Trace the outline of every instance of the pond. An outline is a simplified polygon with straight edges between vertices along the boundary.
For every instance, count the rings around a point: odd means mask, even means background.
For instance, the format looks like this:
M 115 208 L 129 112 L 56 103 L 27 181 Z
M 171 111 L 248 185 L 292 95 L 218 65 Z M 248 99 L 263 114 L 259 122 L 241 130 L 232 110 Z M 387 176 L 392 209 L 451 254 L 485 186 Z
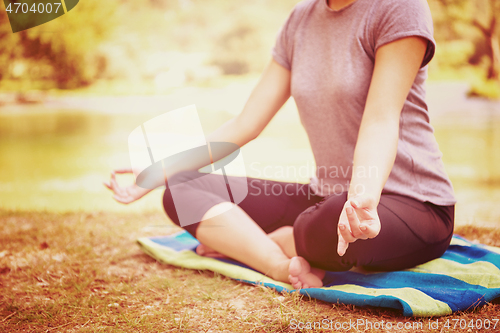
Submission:
M 170 96 L 114 97 L 70 97 L 58 98 L 41 105 L 14 105 L 0 108 L 0 208 L 22 210 L 75 211 L 161 211 L 161 189 L 133 204 L 127 206 L 116 203 L 101 183 L 108 179 L 111 169 L 131 166 L 128 151 L 128 136 L 137 126 L 158 115 L 184 105 L 196 104 L 203 129 L 207 134 L 232 117 L 242 106 L 254 81 L 238 85 L 215 89 L 202 88 L 177 93 Z M 457 224 L 472 223 L 496 227 L 500 221 L 500 124 L 500 107 L 498 103 L 467 100 L 454 89 L 452 95 L 446 94 L 446 89 L 436 84 L 437 89 L 430 92 L 431 115 L 447 170 L 453 182 L 459 202 L 457 206 Z M 301 127 L 293 102 L 289 102 L 278 114 L 261 136 L 242 149 L 247 175 L 256 177 L 260 176 L 285 180 L 306 182 L 315 168 L 306 135 Z M 133 178 L 124 176 L 118 180 L 129 183 Z

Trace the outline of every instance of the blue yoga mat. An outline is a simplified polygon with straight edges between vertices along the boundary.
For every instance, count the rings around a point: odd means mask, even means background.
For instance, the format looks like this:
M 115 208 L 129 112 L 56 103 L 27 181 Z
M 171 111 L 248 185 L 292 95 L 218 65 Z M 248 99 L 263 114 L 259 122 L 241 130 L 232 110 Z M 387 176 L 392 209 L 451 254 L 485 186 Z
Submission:
M 363 272 L 359 271 L 337 272 L 326 272 L 323 288 L 311 288 L 298 290 L 303 294 L 326 302 L 398 309 L 406 316 L 443 316 L 458 311 L 472 310 L 500 296 L 500 248 L 472 243 L 461 237 L 455 235 L 449 248 L 442 257 L 407 270 L 390 272 Z M 194 251 L 200 243 L 184 230 L 173 235 L 138 239 L 138 243 L 145 252 L 161 262 L 191 269 L 207 269 L 246 283 L 265 285 L 278 291 L 294 292 L 291 285 L 274 280 L 238 262 L 228 259 L 218 259 L 199 256 Z

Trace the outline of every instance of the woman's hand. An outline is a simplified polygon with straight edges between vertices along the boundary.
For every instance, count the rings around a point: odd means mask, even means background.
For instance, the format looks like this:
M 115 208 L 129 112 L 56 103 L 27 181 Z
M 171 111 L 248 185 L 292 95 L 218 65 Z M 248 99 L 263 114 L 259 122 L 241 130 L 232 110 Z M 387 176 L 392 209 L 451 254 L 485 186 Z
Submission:
M 359 239 L 365 240 L 363 239 L 374 238 L 380 233 L 381 225 L 377 210 L 378 202 L 372 196 L 364 195 L 360 195 L 349 199 L 345 204 L 339 219 L 338 228 L 338 247 L 337 251 L 340 257 L 344 255 L 348 247 L 349 243 L 352 243 Z
M 128 204 L 138 200 L 151 191 L 151 189 L 142 188 L 135 184 L 125 187 L 121 187 L 117 182 L 115 177 L 116 173 L 121 174 L 134 173 L 133 169 L 120 169 L 114 170 L 111 174 L 111 178 L 109 183 L 104 182 L 103 184 L 113 192 L 113 198 L 117 201 L 124 204 Z

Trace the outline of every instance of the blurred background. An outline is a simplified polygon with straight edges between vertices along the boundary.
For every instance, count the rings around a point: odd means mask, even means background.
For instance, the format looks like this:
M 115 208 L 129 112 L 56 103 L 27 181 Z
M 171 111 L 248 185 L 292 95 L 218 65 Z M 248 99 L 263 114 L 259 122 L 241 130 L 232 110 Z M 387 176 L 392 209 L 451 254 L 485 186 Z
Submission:
M 209 133 L 240 111 L 267 62 L 278 31 L 297 1 L 291 0 L 249 0 L 242 2 L 222 0 L 82 0 L 74 9 L 58 19 L 28 30 L 13 34 L 3 4 L 0 11 L 0 208 L 16 210 L 79 211 L 161 211 L 161 189 L 127 207 L 116 203 L 102 184 L 112 169 L 130 166 L 127 139 L 133 129 L 155 116 L 186 105 L 196 104 L 205 133 Z M 430 113 L 447 171 L 453 182 L 459 202 L 457 206 L 457 223 L 497 226 L 500 220 L 500 0 L 428 0 L 434 19 L 437 53 L 430 65 L 427 87 Z M 307 182 L 315 169 L 307 138 L 300 124 L 292 99 L 278 114 L 260 137 L 242 149 L 248 176 Z M 121 182 L 132 182 L 132 177 L 121 177 Z

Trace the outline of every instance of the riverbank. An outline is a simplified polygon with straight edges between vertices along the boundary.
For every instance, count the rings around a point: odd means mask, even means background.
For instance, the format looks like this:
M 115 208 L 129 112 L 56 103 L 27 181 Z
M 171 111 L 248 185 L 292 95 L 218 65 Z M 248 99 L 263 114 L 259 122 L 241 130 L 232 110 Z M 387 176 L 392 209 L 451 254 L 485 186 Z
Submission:
M 16 103 L 0 106 L 0 208 L 28 211 L 40 211 L 67 212 L 72 211 L 161 212 L 161 191 L 157 191 L 130 206 L 124 206 L 114 202 L 101 182 L 108 180 L 110 170 L 130 165 L 128 153 L 128 134 L 143 122 L 166 112 L 186 105 L 195 104 L 205 134 L 209 133 L 240 111 L 257 78 L 249 76 L 243 79 L 222 81 L 212 85 L 177 89 L 168 94 L 160 94 L 116 96 L 71 93 L 50 95 L 41 103 L 22 104 Z M 458 200 L 456 217 L 458 226 L 470 224 L 494 227 L 500 222 L 500 171 L 497 167 L 500 163 L 500 102 L 466 98 L 467 85 L 463 83 L 446 83 L 430 82 L 427 87 L 431 122 L 434 126 L 447 171 L 454 185 Z M 259 137 L 242 149 L 247 175 L 307 183 L 315 168 L 307 137 L 302 127 L 293 101 L 289 101 Z M 277 172 L 270 174 L 266 170 L 289 170 L 308 169 L 310 174 Z M 132 181 L 130 177 L 121 177 L 122 182 Z

